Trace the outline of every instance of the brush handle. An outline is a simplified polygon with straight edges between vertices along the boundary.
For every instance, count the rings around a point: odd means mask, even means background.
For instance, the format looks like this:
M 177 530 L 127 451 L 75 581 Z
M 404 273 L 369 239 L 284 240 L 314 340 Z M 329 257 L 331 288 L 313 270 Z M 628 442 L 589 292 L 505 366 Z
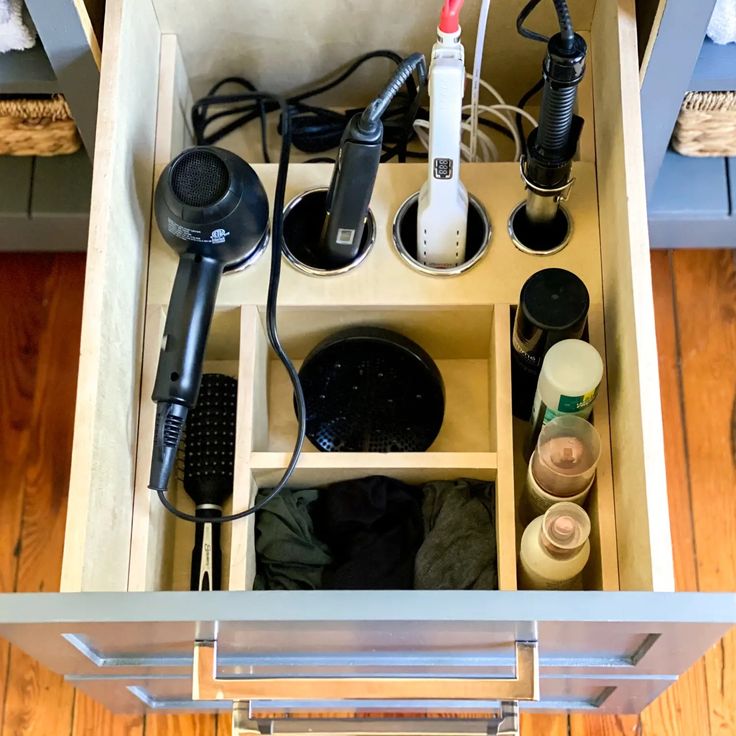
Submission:
M 195 534 L 195 542 L 192 554 L 190 589 L 196 591 L 221 590 L 222 562 L 222 553 L 220 541 L 221 531 L 221 524 L 208 522 L 206 519 L 218 518 L 222 516 L 222 509 L 210 507 L 202 508 L 197 507 L 196 516 L 204 521 L 196 523 Z

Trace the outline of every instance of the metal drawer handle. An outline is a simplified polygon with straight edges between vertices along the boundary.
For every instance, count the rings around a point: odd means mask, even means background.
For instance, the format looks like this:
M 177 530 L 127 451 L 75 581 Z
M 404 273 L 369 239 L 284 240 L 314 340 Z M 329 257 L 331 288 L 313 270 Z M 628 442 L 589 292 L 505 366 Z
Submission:
M 294 678 L 262 677 L 246 678 L 218 677 L 216 672 L 217 652 L 216 641 L 194 643 L 193 700 L 223 700 L 242 701 L 265 700 L 315 700 L 328 701 L 351 700 L 468 700 L 530 701 L 539 699 L 538 642 L 516 641 L 515 646 L 515 676 L 508 678 L 479 678 L 355 677 L 298 677 Z
M 519 736 L 519 703 L 503 701 L 498 716 L 489 720 L 447 719 L 427 719 L 373 720 L 365 718 L 334 720 L 271 720 L 266 722 L 254 720 L 247 703 L 234 703 L 232 726 L 232 736 L 261 736 L 265 734 L 272 736 L 491 736 Z

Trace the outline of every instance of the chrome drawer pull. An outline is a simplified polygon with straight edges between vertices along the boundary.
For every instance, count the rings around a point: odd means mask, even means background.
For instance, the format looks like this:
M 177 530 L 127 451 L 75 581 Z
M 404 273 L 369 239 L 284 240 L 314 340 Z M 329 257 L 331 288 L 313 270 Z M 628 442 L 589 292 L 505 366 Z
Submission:
M 493 736 L 519 736 L 519 703 L 503 701 L 501 705 L 499 716 L 491 720 L 473 720 L 456 718 L 410 719 L 372 719 L 364 718 L 325 720 L 292 719 L 280 720 L 254 720 L 247 703 L 234 703 L 232 726 L 232 736 L 261 736 L 265 734 L 272 736 Z
M 294 678 L 264 677 L 242 678 L 218 677 L 216 672 L 217 652 L 216 641 L 194 643 L 193 700 L 222 700 L 243 701 L 266 700 L 312 700 L 329 701 L 352 700 L 466 700 L 532 701 L 539 699 L 538 642 L 515 641 L 515 676 L 508 678 L 474 678 L 360 677 L 298 677 Z

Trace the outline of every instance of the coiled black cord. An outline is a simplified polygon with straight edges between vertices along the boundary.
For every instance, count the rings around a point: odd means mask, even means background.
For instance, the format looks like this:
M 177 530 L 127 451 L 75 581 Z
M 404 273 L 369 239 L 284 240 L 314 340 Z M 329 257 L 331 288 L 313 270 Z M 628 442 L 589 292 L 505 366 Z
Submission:
M 253 83 L 240 77 L 227 77 L 216 83 L 205 96 L 195 102 L 191 113 L 195 142 L 200 145 L 213 145 L 235 130 L 257 119 L 260 121 L 262 156 L 264 162 L 270 162 L 267 138 L 267 115 L 279 109 L 273 98 L 263 92 L 263 98 L 256 102 L 242 93 L 259 93 Z M 336 148 L 351 117 L 364 108 L 340 112 L 306 104 L 304 100 L 333 88 L 347 80 L 361 65 L 374 58 L 385 58 L 400 66 L 402 59 L 398 54 L 387 50 L 378 50 L 357 58 L 337 77 L 317 87 L 290 97 L 287 102 L 291 111 L 291 130 L 292 144 L 304 152 L 317 154 L 307 163 L 334 163 L 334 158 L 319 154 Z M 426 160 L 427 152 L 407 150 L 408 143 L 414 138 L 413 123 L 415 119 L 429 120 L 428 110 L 420 104 L 422 99 L 421 80 L 418 87 L 411 76 L 406 79 L 406 91 L 399 92 L 382 117 L 384 128 L 384 149 L 380 162 L 385 163 L 397 158 L 401 162 L 408 160 Z M 512 135 L 507 128 L 493 121 L 481 118 L 479 124 L 511 139 Z M 227 85 L 237 90 L 231 94 L 220 93 Z
M 257 504 L 245 510 L 225 516 L 208 519 L 209 523 L 218 524 L 233 522 L 258 512 L 286 487 L 299 461 L 306 433 L 306 410 L 304 396 L 297 371 L 280 342 L 277 327 L 277 301 L 280 276 L 283 235 L 283 215 L 291 140 L 290 110 L 288 104 L 284 99 L 265 93 L 252 92 L 239 95 L 235 102 L 254 101 L 271 105 L 276 104 L 282 115 L 282 140 L 273 207 L 270 274 L 266 312 L 266 328 L 269 342 L 287 371 L 294 390 L 298 428 L 297 437 L 291 458 L 281 478 L 268 496 Z M 165 508 L 177 518 L 194 523 L 202 522 L 201 517 L 186 513 L 176 508 L 168 499 L 164 491 L 158 490 L 158 497 Z
M 286 101 L 291 112 L 290 121 L 293 145 L 303 152 L 317 154 L 336 148 L 347 125 L 354 114 L 362 112 L 363 108 L 353 109 L 340 112 L 309 104 L 307 100 L 339 86 L 368 61 L 378 58 L 388 59 L 400 67 L 403 58 L 391 50 L 376 50 L 358 57 L 341 73 L 318 86 L 288 97 Z M 263 161 L 270 162 L 266 137 L 266 115 L 279 109 L 274 96 L 262 93 L 263 99 L 235 106 L 229 101 L 236 97 L 243 99 L 237 94 L 221 94 L 221 90 L 227 86 L 243 89 L 247 92 L 257 92 L 255 84 L 241 77 L 229 77 L 220 81 L 211 88 L 206 96 L 197 101 L 192 108 L 192 124 L 196 142 L 201 145 L 213 145 L 230 133 L 256 119 L 260 119 Z M 406 144 L 413 136 L 411 110 L 415 116 L 419 103 L 417 86 L 410 75 L 405 81 L 406 92 L 395 95 L 395 101 L 384 113 L 384 161 L 399 155 L 399 160 L 413 156 L 406 152 Z M 283 115 L 278 129 L 283 125 Z

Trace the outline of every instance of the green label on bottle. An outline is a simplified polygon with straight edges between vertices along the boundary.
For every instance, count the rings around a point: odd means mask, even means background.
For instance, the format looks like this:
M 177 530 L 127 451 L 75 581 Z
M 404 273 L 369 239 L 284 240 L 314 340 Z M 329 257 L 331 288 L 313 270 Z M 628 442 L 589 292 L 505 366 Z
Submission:
M 556 409 L 545 405 L 540 399 L 538 408 L 535 401 L 535 410 L 532 416 L 536 416 L 538 410 L 544 410 L 543 420 L 543 424 L 547 424 L 550 421 L 559 416 L 567 414 L 580 414 L 587 415 L 586 411 L 594 401 L 597 395 L 597 389 L 580 396 L 573 396 L 561 395 Z
M 573 413 L 582 411 L 592 404 L 597 395 L 597 388 L 581 396 L 571 396 L 561 395 L 559 399 L 557 410 L 560 413 Z

